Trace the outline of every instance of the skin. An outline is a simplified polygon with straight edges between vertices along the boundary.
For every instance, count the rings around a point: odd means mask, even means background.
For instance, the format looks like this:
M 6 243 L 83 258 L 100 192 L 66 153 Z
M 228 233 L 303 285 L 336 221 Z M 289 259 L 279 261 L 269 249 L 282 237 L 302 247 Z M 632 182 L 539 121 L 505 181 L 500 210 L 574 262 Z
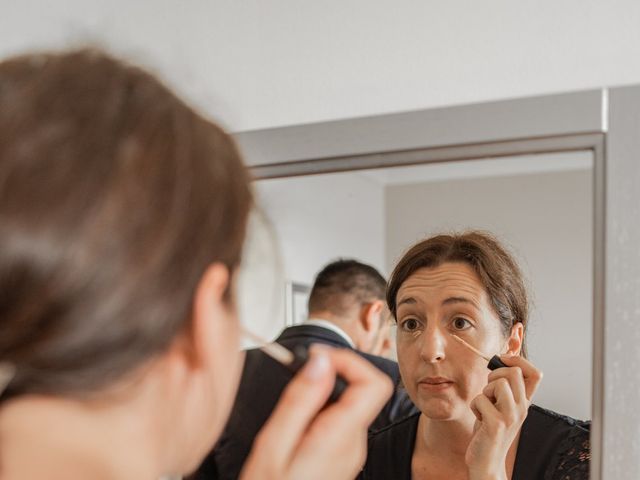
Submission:
M 392 344 L 391 335 L 392 317 L 386 308 L 383 317 L 380 322 L 380 326 L 374 344 L 369 353 L 387 358 L 391 358 Z
M 0 412 L 0 462 L 2 478 L 95 479 L 155 479 L 165 475 L 185 475 L 194 470 L 219 436 L 228 418 L 239 382 L 243 358 L 239 351 L 240 328 L 235 307 L 223 298 L 231 280 L 227 267 L 213 263 L 202 277 L 193 300 L 193 315 L 183 333 L 176 337 L 168 350 L 133 372 L 119 383 L 89 397 L 80 399 L 42 396 L 19 397 L 2 405 Z M 391 394 L 392 384 L 386 376 L 353 353 L 324 348 L 312 350 L 309 362 L 289 384 L 269 421 L 258 436 L 241 478 L 248 480 L 354 478 L 365 460 L 367 428 Z M 345 378 L 350 385 L 338 402 L 324 409 L 337 373 Z M 340 455 L 349 448 L 353 455 Z
M 388 336 L 388 330 L 390 325 L 386 322 L 381 321 L 383 315 L 388 315 L 388 311 L 383 300 L 375 300 L 363 304 L 353 301 L 350 307 L 339 316 L 328 310 L 319 310 L 308 313 L 310 318 L 321 318 L 333 323 L 342 329 L 353 341 L 356 349 L 362 352 L 376 354 L 383 346 L 384 335 Z
M 505 337 L 498 318 L 491 306 L 489 297 L 472 267 L 461 263 L 446 263 L 437 267 L 419 269 L 402 284 L 396 297 L 397 339 L 398 361 L 403 381 L 410 396 L 421 412 L 412 464 L 413 479 L 505 479 L 511 477 L 519 432 L 533 394 L 541 378 L 541 372 L 519 355 L 523 339 L 522 323 L 516 323 Z M 452 338 L 453 333 L 489 356 L 500 353 L 502 359 L 509 367 L 490 372 L 486 367 L 487 362 Z

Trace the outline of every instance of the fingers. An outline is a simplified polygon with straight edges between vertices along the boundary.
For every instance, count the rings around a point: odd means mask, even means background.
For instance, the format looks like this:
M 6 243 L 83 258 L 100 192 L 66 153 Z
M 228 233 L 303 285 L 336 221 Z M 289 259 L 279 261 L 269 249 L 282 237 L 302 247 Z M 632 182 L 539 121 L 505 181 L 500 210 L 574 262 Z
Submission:
M 477 419 L 483 423 L 487 422 L 498 423 L 506 427 L 522 422 L 527 415 L 530 400 L 542 377 L 542 373 L 523 357 L 502 356 L 502 358 L 507 367 L 494 370 L 488 376 L 489 383 L 484 388 L 482 394 L 475 398 L 471 405 L 471 409 Z
M 366 431 L 392 393 L 392 384 L 389 378 L 360 356 L 345 349 L 335 349 L 315 344 L 310 350 L 310 359 L 285 389 L 276 408 L 256 439 L 252 451 L 252 461 L 245 471 L 256 465 L 268 465 L 270 472 L 283 472 L 300 463 L 300 458 L 313 458 L 323 449 L 334 448 L 325 441 L 333 435 L 338 437 L 329 444 L 339 444 L 339 437 L 361 440 L 363 456 L 366 444 Z M 332 390 L 336 375 L 342 376 L 348 385 L 338 401 L 323 409 Z M 357 467 L 357 458 L 349 461 Z M 354 449 L 357 445 L 352 441 Z
M 520 405 L 516 403 L 508 380 L 504 378 L 500 378 L 488 384 L 483 391 L 483 395 L 494 405 L 495 409 L 506 425 L 510 425 L 518 420 L 521 416 L 525 415 L 528 404 Z
M 470 404 L 470 407 L 475 416 L 478 421 L 481 421 L 482 419 L 482 415 L 480 411 L 478 409 L 476 405 L 476 398 L 474 398 Z
M 495 425 L 497 420 L 500 418 L 500 414 L 496 407 L 486 395 L 479 395 L 473 399 L 471 403 L 471 408 L 479 421 L 486 425 Z
M 296 453 L 296 461 L 292 466 L 292 478 L 310 478 L 308 468 L 302 468 L 302 464 L 307 464 L 313 457 L 315 462 L 319 462 L 319 471 L 328 469 L 327 462 L 331 464 L 331 472 L 316 478 L 354 478 L 364 463 L 366 456 L 367 429 L 382 408 L 392 392 L 392 384 L 389 378 L 366 360 L 353 352 L 345 349 L 331 350 L 330 355 L 335 372 L 345 379 L 348 386 L 339 399 L 321 411 L 309 426 Z M 301 459 L 308 459 L 302 463 Z
M 512 368 L 519 368 L 524 382 L 525 395 L 527 400 L 531 400 L 541 381 L 544 374 L 526 359 L 520 356 L 501 355 L 500 358 L 509 367 L 508 371 Z M 489 375 L 489 380 L 491 381 L 492 376 L 495 372 L 496 374 L 501 370 L 508 370 L 503 368 L 504 369 L 497 369 Z
M 367 427 L 371 424 L 389 398 L 393 389 L 393 385 L 389 377 L 376 368 L 369 362 L 355 353 L 345 349 L 331 349 L 330 353 L 332 364 L 336 372 L 346 380 L 348 387 L 337 402 L 327 408 L 325 413 L 329 415 L 346 415 L 351 423 L 355 421 Z
M 505 378 L 501 377 L 487 384 L 483 390 L 483 394 L 487 397 L 500 409 L 500 406 L 510 407 L 516 405 L 516 401 L 509 381 Z
M 515 402 L 518 404 L 528 403 L 529 400 L 527 396 L 525 382 L 522 371 L 519 367 L 515 366 L 513 367 L 500 368 L 491 372 L 488 377 L 489 384 L 498 380 L 501 379 L 507 382 L 513 396 Z
M 288 463 L 300 440 L 310 423 L 327 401 L 335 380 L 335 371 L 329 351 L 322 349 L 312 349 L 307 363 L 291 381 L 283 392 L 275 409 L 256 439 L 256 444 L 265 445 L 279 445 L 279 449 L 271 449 L 271 456 L 270 461 L 277 469 L 282 468 Z
M 506 367 L 496 369 L 488 375 L 488 383 L 481 394 L 474 398 L 470 405 L 472 411 L 477 419 L 474 425 L 474 435 L 465 456 L 469 468 L 479 474 L 478 478 L 493 478 L 501 470 L 500 479 L 504 473 L 504 462 L 507 454 L 523 423 L 527 416 L 531 397 L 535 391 L 542 377 L 542 373 L 529 362 L 521 357 L 500 356 Z

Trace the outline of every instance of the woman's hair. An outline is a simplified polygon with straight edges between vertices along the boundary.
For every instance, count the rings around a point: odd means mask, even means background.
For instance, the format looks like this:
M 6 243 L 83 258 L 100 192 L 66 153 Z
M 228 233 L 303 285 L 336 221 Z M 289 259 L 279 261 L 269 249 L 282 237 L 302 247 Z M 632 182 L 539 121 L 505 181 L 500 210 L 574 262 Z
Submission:
M 401 286 L 413 273 L 422 268 L 434 268 L 448 262 L 467 264 L 474 270 L 488 295 L 492 306 L 500 321 L 504 335 L 508 336 L 514 324 L 521 322 L 526 332 L 528 321 L 528 300 L 522 274 L 516 262 L 506 249 L 490 233 L 471 231 L 459 234 L 442 234 L 424 240 L 411 247 L 403 256 L 392 273 L 387 291 L 387 301 L 392 314 L 396 317 L 396 297 Z M 523 341 L 521 353 L 526 357 L 526 345 Z
M 5 393 L 5 398 L 30 393 L 80 396 L 104 388 L 168 347 L 177 334 L 188 327 L 197 283 L 211 262 L 221 262 L 233 272 L 240 262 L 247 219 L 252 202 L 248 173 L 231 138 L 221 128 L 201 117 L 150 74 L 93 49 L 62 53 L 19 56 L 0 63 L 0 362 L 15 366 L 16 374 Z

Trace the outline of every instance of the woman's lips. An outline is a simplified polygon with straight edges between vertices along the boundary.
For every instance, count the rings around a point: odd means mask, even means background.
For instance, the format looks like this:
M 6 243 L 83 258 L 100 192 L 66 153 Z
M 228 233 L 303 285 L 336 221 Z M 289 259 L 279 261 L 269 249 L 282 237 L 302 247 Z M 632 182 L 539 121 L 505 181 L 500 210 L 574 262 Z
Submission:
M 418 382 L 419 388 L 429 391 L 442 391 L 447 389 L 451 387 L 454 382 L 446 378 L 442 377 L 422 377 Z

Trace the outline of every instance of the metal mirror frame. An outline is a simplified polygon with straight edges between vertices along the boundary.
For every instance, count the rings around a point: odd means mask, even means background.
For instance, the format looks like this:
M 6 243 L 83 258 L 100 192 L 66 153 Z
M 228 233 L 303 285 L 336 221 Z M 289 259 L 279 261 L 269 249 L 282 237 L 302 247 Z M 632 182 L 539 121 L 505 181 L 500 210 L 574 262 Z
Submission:
M 594 159 L 593 191 L 594 235 L 593 347 L 592 442 L 591 476 L 592 480 L 628 478 L 640 478 L 640 293 L 640 158 L 636 158 L 640 150 L 640 85 L 441 108 L 243 132 L 234 135 L 256 179 L 274 178 L 385 167 L 530 154 L 590 150 Z

